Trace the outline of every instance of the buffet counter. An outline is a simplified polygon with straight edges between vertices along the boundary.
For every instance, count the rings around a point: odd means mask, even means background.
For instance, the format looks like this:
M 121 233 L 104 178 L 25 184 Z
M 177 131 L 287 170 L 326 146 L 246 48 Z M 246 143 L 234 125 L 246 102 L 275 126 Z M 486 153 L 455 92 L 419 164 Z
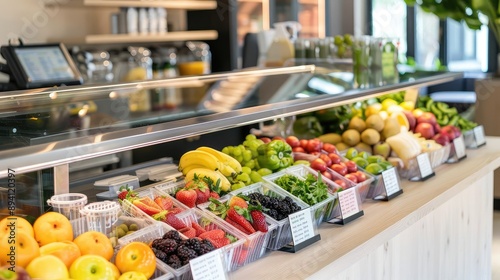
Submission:
M 387 202 L 379 201 L 365 201 L 363 205 L 364 216 L 344 226 L 323 223 L 320 227 L 321 240 L 296 253 L 275 251 L 253 263 L 238 270 L 230 276 L 234 279 L 364 279 L 491 279 L 491 263 L 493 183 L 493 171 L 500 166 L 500 138 L 487 136 L 487 145 L 475 150 L 467 150 L 467 158 L 457 163 L 440 165 L 435 171 L 437 175 L 423 182 L 402 181 L 403 194 Z

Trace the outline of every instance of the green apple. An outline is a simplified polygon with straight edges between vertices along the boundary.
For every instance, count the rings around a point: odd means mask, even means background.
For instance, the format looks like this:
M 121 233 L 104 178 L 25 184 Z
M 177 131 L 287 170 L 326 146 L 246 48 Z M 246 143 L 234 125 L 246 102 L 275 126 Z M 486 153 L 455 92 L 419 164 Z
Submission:
M 71 279 L 77 280 L 81 280 L 85 279 L 90 280 L 94 279 L 105 280 L 115 280 L 115 273 L 113 269 L 109 264 L 108 260 L 101 256 L 97 255 L 83 255 L 78 258 L 71 264 L 69 272 Z

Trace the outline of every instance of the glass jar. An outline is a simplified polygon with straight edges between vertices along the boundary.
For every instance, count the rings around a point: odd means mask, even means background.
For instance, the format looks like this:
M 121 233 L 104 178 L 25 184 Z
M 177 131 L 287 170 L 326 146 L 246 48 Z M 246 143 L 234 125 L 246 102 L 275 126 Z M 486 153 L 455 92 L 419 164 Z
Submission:
M 178 68 L 180 76 L 202 75 L 211 73 L 211 54 L 210 49 L 208 44 L 203 42 L 197 41 L 187 41 L 184 48 L 179 51 L 178 60 Z

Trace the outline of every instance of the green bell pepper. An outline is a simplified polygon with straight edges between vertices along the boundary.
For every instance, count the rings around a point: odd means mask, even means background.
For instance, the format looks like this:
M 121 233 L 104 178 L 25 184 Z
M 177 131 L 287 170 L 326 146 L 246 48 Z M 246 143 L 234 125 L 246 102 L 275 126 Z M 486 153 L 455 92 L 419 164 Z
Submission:
M 258 154 L 257 158 L 260 168 L 267 168 L 273 171 L 281 170 L 290 166 L 293 164 L 293 160 L 292 149 L 290 145 L 285 142 L 281 140 L 273 140 L 270 142 L 259 146 L 257 150 Z

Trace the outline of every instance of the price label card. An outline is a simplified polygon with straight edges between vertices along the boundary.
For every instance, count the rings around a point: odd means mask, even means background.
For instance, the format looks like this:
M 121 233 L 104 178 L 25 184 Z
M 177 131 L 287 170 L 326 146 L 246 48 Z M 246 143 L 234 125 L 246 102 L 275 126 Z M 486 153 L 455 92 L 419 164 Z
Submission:
M 386 190 L 386 196 L 389 196 L 397 192 L 401 189 L 400 185 L 395 168 L 391 168 L 382 172 L 382 179 L 384 183 L 384 186 Z
M 289 215 L 290 226 L 292 235 L 293 242 L 295 246 L 315 236 L 314 228 L 310 210 L 311 209 L 307 208 L 300 211 L 293 213 Z
M 459 137 L 454 139 L 453 142 L 455 150 L 456 156 L 459 160 L 460 159 L 466 156 L 466 150 L 465 143 L 463 135 L 462 135 Z
M 474 135 L 477 146 L 483 145 L 486 141 L 485 139 L 484 128 L 482 125 L 476 126 L 473 130 Z
M 417 156 L 417 162 L 420 172 L 421 178 L 425 178 L 430 175 L 433 174 L 433 170 L 431 165 L 430 160 L 428 153 L 423 153 Z
M 219 249 L 214 251 L 210 252 L 189 261 L 192 274 L 194 280 L 223 280 L 227 279 L 227 275 L 224 268 L 221 254 Z
M 356 189 L 353 187 L 338 193 L 338 197 L 340 206 L 340 209 L 342 213 L 342 218 L 345 219 L 359 212 L 360 212 L 360 208 L 359 208 L 357 196 Z

